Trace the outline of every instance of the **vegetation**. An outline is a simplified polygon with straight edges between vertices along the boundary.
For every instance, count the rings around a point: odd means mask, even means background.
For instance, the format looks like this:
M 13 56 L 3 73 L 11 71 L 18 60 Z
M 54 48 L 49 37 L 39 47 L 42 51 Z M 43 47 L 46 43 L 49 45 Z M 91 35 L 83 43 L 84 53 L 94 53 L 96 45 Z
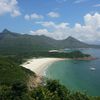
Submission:
M 45 85 L 40 86 L 36 87 L 30 91 L 28 89 L 26 85 L 22 83 L 17 83 L 10 85 L 12 86 L 1 85 L 0 88 L 0 100 L 99 100 L 100 98 L 98 97 L 91 97 L 87 96 L 84 92 L 84 94 L 79 92 L 74 92 L 74 93 L 69 90 L 65 87 L 62 85 L 58 83 L 60 82 L 53 80 L 47 80 L 47 83 L 46 81 Z
M 35 76 L 35 74 L 29 70 L 21 67 L 22 66 L 19 66 L 20 61 L 18 60 L 17 59 L 15 63 L 15 61 L 16 57 L 15 60 L 13 56 L 13 59 L 9 57 L 0 57 L 0 84 L 5 84 L 9 85 L 17 82 L 21 82 L 26 83 L 28 80 L 28 76 L 31 75 Z
M 55 57 L 64 58 L 78 58 L 89 57 L 91 55 L 85 54 L 81 53 L 83 52 L 77 51 L 71 51 L 73 52 L 67 52 L 69 53 L 65 52 L 58 53 L 60 52 L 56 53 L 58 52 L 54 53 L 56 52 L 52 53 L 47 53 L 48 56 L 51 57 L 49 56 L 53 57 L 51 56 Z M 45 54 L 44 53 L 44 55 L 45 55 Z
M 27 34 L 22 35 L 17 33 L 11 32 L 6 29 L 5 31 L 4 29 L 4 31 L 0 33 L 0 54 L 5 55 L 26 55 L 26 56 L 30 55 L 30 56 L 35 54 L 33 53 L 38 51 L 39 52 L 44 51 L 42 52 L 47 51 L 53 49 L 59 49 L 63 48 L 61 49 L 70 48 L 93 48 L 91 47 L 96 48 L 100 48 L 100 46 L 98 45 L 90 45 L 82 42 L 72 37 L 68 37 L 67 39 L 63 40 L 55 40 L 53 39 L 42 35 L 40 36 L 34 35 L 36 36 L 30 35 L 25 35 Z
M 27 59 L 33 57 L 49 57 L 62 58 L 78 58 L 89 57 L 91 56 L 87 54 L 83 54 L 83 53 L 79 51 L 74 51 L 66 53 L 68 52 L 55 52 L 41 51 L 34 51 L 31 55 L 29 54 L 26 55 L 22 54 L 18 55 L 20 54 L 16 55 L 14 55 L 10 56 L 12 55 L 9 56 L 9 55 L 5 57 L 9 57 L 8 58 L 14 60 L 12 61 L 17 61 L 18 64 L 19 62 L 19 64 L 25 61 L 25 57 Z
M 84 46 L 86 45 L 72 38 L 71 37 L 66 40 L 60 42 L 44 36 L 38 36 L 22 35 L 10 32 L 7 30 L 2 33 L 0 33 L 0 100 L 100 100 L 100 97 L 90 97 L 85 94 L 79 93 L 81 92 L 76 92 L 74 93 L 69 90 L 65 87 L 58 83 L 60 82 L 53 80 L 47 80 L 46 83 L 40 85 L 40 86 L 32 88 L 33 89 L 29 90 L 27 84 L 29 80 L 29 78 L 31 75 L 33 79 L 34 78 L 36 77 L 35 73 L 31 72 L 31 71 L 20 66 L 25 60 L 26 62 L 26 58 L 35 57 L 52 57 L 69 58 L 88 57 L 91 55 L 84 54 L 79 51 L 76 51 L 68 53 L 60 52 L 61 53 L 55 52 L 51 52 L 53 53 L 48 52 L 48 50 L 66 46 L 66 44 L 65 46 L 66 41 L 72 42 L 72 39 L 74 42 L 78 42 L 75 44 L 79 45 L 80 43 Z M 65 44 L 62 46 L 63 42 Z M 70 43 L 68 44 L 73 44 L 71 43 Z

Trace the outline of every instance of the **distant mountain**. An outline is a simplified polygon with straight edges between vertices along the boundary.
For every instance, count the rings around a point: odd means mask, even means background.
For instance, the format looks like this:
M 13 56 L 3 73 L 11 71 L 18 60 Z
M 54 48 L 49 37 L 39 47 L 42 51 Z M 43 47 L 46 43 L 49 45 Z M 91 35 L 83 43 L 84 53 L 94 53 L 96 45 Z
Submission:
M 88 48 L 89 46 L 89 44 L 84 43 L 70 36 L 66 39 L 61 41 L 61 44 L 63 48 Z
M 57 49 L 72 48 L 100 48 L 100 45 L 93 45 L 87 44 L 76 39 L 72 37 L 71 36 L 66 39 L 62 40 L 56 40 L 49 37 L 47 37 L 43 35 L 40 36 L 36 35 L 21 34 L 9 31 L 10 30 L 4 29 L 0 34 L 0 53 L 6 53 L 10 54 L 9 53 L 13 54 L 18 53 L 18 54 L 22 53 L 24 54 L 29 53 L 27 54 L 37 51 L 35 52 L 39 51 L 43 51 L 47 50 L 45 51 L 52 49 Z
M 100 45 L 97 45 L 85 43 L 74 38 L 70 36 L 66 39 L 61 41 L 62 48 L 100 48 Z
M 38 52 L 36 51 L 49 50 L 55 48 L 55 45 L 54 46 L 53 43 L 55 44 L 55 43 L 56 40 L 49 38 L 43 35 L 42 36 L 34 35 L 36 36 L 24 34 L 24 35 L 18 33 L 12 32 L 6 29 L 0 33 L 0 52 L 1 54 L 5 53 L 10 54 L 10 53 L 12 54 L 16 54 L 16 53 L 20 54 L 24 53 L 22 54 L 28 54 L 26 53 L 30 54 L 35 51 Z

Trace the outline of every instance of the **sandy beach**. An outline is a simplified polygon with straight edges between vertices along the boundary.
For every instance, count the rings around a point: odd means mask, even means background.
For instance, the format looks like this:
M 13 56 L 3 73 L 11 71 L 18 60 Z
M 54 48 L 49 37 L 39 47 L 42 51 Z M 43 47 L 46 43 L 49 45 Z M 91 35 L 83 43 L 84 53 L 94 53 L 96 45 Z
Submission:
M 40 76 L 44 76 L 45 75 L 45 71 L 48 67 L 49 66 L 53 63 L 59 61 L 64 60 L 66 59 L 58 58 L 32 58 L 34 59 L 30 59 L 26 62 L 21 65 L 22 66 L 28 69 L 29 69 L 34 72 L 38 75 Z

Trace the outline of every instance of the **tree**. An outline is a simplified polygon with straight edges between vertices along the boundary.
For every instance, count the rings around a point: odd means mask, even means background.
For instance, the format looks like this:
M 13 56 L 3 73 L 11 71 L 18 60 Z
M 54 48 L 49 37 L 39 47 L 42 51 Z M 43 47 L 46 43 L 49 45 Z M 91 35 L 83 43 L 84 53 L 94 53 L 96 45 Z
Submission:
M 67 88 L 59 83 L 59 81 L 53 80 L 48 80 L 47 83 L 46 88 L 50 91 L 54 93 L 57 93 L 58 97 L 62 100 L 65 100 L 69 98 L 70 92 Z
M 15 100 L 25 100 L 23 98 L 25 94 L 26 96 L 27 90 L 28 92 L 26 84 L 19 82 L 16 83 L 14 83 L 11 88 L 11 93 L 12 91 L 11 96 L 12 94 L 12 100 L 14 99 Z
M 85 94 L 78 92 L 74 92 L 76 93 L 71 94 L 71 100 L 90 100 L 88 96 Z
M 11 88 L 5 85 L 1 85 L 0 88 L 0 100 L 11 100 L 11 94 L 10 96 L 11 92 Z

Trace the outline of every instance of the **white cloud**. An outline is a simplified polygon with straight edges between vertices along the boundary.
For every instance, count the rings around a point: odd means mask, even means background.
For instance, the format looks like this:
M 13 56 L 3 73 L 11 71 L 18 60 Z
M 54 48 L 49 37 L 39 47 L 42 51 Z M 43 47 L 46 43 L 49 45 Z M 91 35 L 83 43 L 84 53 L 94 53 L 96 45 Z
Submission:
M 30 20 L 30 16 L 27 14 L 23 17 L 27 20 Z
M 49 17 L 56 18 L 60 17 L 60 14 L 56 12 L 50 12 L 47 14 Z
M 43 34 L 47 35 L 45 34 L 50 34 L 47 29 L 41 29 L 34 31 L 30 31 L 30 34 L 39 35 L 43 35 Z
M 21 13 L 17 10 L 13 10 L 11 16 L 14 17 L 21 15 Z
M 88 26 L 89 26 L 93 29 L 95 30 L 99 28 L 100 28 L 100 14 L 98 13 L 94 13 L 96 14 L 92 15 L 88 13 L 88 14 L 84 16 L 85 25 Z
M 37 24 L 41 24 L 43 26 L 49 28 L 58 29 L 61 28 L 59 29 L 64 29 L 70 24 L 68 23 L 64 23 L 66 22 L 59 23 L 57 24 L 51 21 L 47 21 L 49 22 L 36 22 Z
M 18 4 L 17 0 L 0 0 L 0 15 L 3 15 L 7 13 L 11 13 L 9 14 L 14 17 L 21 15 L 21 12 L 19 11 Z
M 41 29 L 34 31 L 32 31 L 30 32 L 34 34 L 32 35 L 45 35 L 51 37 L 55 39 L 62 39 L 68 37 L 66 36 L 70 34 L 69 33 L 64 31 L 66 30 L 70 30 L 68 26 L 69 24 L 64 22 L 60 23 L 55 23 L 51 21 L 49 22 L 37 22 L 37 24 L 39 24 L 43 26 L 44 28 L 45 29 Z M 50 31 L 51 30 L 53 31 Z
M 74 3 L 78 4 L 79 3 L 85 2 L 87 0 L 76 0 Z
M 30 18 L 31 16 L 31 19 L 43 19 L 43 16 L 35 13 L 32 13 L 34 14 L 31 14 Z
M 45 17 L 41 15 L 36 13 L 31 13 L 33 14 L 28 15 L 30 14 L 27 14 L 23 17 L 27 20 L 38 19 L 43 19 Z
M 56 2 L 61 3 L 63 3 L 67 1 L 68 0 L 56 0 Z
M 93 7 L 100 7 L 100 4 L 95 4 L 97 5 L 93 5 Z
M 58 30 L 51 32 L 44 28 L 45 29 L 39 29 L 35 31 L 30 31 L 30 34 L 33 35 L 43 35 L 56 39 L 62 39 L 63 36 L 62 31 Z
M 35 24 L 39 24 L 43 27 L 45 28 L 43 29 L 39 29 L 31 32 L 34 36 L 34 34 L 37 35 L 45 35 L 51 37 L 55 39 L 64 39 L 68 37 L 68 36 L 72 36 L 81 40 L 89 42 L 89 41 L 93 41 L 91 42 L 95 41 L 100 40 L 100 15 L 99 13 L 91 14 L 89 14 L 89 13 L 85 15 L 84 18 L 84 25 L 79 24 L 81 23 L 77 23 L 73 26 L 75 27 L 70 27 L 68 23 L 63 22 L 59 23 L 55 23 L 51 21 L 47 22 L 38 22 Z M 52 33 L 51 31 L 52 29 Z

